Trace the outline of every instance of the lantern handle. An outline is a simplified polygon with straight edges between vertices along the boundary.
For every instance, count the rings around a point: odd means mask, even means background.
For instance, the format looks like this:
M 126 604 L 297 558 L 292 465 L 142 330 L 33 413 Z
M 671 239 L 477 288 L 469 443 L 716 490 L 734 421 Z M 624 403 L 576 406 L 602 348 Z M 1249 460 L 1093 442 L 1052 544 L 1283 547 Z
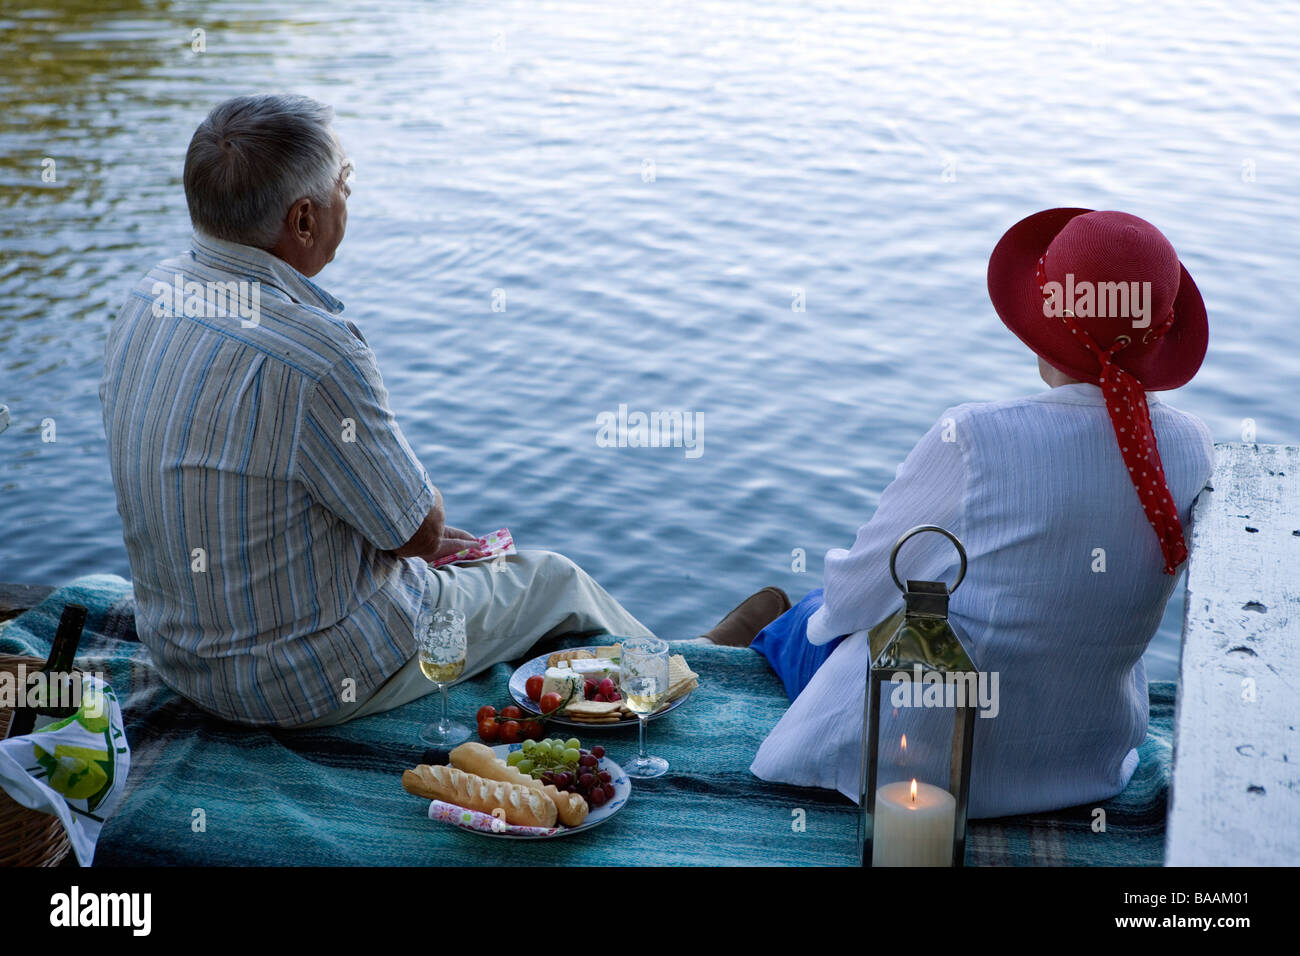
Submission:
M 899 578 L 895 568 L 896 557 L 902 545 L 910 538 L 922 532 L 931 531 L 941 533 L 955 545 L 960 557 L 960 568 L 956 580 L 949 589 L 950 594 L 954 592 L 963 580 L 967 569 L 967 555 L 962 544 L 952 533 L 941 527 L 933 525 L 923 525 L 914 527 L 902 535 L 894 545 L 890 555 L 890 571 L 894 582 L 900 590 L 906 593 L 906 588 Z

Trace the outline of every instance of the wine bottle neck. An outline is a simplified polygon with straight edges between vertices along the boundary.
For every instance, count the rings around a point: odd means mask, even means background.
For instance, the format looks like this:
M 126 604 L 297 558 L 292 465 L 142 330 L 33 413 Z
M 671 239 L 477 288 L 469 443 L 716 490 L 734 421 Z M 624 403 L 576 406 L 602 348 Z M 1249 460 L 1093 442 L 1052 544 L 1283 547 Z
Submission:
M 54 673 L 70 673 L 73 669 L 76 655 L 87 615 L 87 610 L 83 605 L 69 604 L 64 608 L 48 659 L 43 670 Z

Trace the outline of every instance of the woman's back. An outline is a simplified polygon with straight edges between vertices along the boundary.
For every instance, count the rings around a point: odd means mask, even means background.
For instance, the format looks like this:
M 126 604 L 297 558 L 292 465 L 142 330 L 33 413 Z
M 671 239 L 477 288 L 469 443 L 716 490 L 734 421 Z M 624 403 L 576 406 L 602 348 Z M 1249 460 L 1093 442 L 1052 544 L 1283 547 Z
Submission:
M 958 535 L 969 554 L 969 573 L 950 601 L 950 618 L 965 632 L 978 669 L 997 674 L 996 716 L 977 719 L 970 813 L 975 818 L 1029 812 L 1104 799 L 1123 789 L 1136 764 L 1136 748 L 1147 732 L 1147 688 L 1141 656 L 1158 627 L 1176 578 L 1162 573 L 1163 557 L 1122 460 L 1099 386 L 1073 383 L 1022 399 L 949 408 L 910 454 L 851 551 L 833 551 L 827 556 L 825 605 L 808 626 L 813 641 L 872 626 L 902 604 L 888 571 L 888 554 L 901 531 L 918 524 L 937 523 Z M 835 788 L 857 799 L 862 701 L 867 654 L 865 634 L 855 634 L 837 647 L 762 746 L 752 769 L 764 779 Z M 1147 396 L 1164 471 L 1185 531 L 1190 533 L 1190 506 L 1212 472 L 1212 440 L 1202 421 Z M 921 535 L 899 551 L 899 578 L 953 581 L 958 563 L 951 545 L 939 535 Z M 924 722 L 939 716 L 904 707 L 882 727 L 882 741 L 896 740 L 910 730 L 912 761 L 923 760 Z M 936 751 L 929 776 L 946 781 L 945 754 Z

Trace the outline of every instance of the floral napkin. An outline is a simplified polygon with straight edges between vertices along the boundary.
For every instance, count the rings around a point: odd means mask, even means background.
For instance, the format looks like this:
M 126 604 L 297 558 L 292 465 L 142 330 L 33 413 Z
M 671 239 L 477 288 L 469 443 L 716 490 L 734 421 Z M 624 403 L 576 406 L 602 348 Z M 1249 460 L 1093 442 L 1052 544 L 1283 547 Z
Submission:
M 430 567 L 440 567 L 450 564 L 475 561 L 500 555 L 508 555 L 517 553 L 510 531 L 504 527 L 485 536 L 476 539 L 476 543 L 451 555 L 447 555 L 430 563 Z
M 558 833 L 558 828 L 549 828 L 507 824 L 505 820 L 481 812 L 435 800 L 430 804 L 429 815 L 430 819 L 448 823 L 462 828 L 497 834 L 508 834 L 514 836 L 544 837 Z

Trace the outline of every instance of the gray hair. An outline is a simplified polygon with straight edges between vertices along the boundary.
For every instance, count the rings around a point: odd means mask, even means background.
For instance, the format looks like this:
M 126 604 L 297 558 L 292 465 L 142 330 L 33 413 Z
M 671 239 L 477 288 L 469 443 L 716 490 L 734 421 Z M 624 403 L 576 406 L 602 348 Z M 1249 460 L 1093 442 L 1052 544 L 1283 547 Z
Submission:
M 305 196 L 324 209 L 330 207 L 341 168 L 340 148 L 330 129 L 333 108 L 305 96 L 284 94 L 238 96 L 216 105 L 196 130 L 186 153 L 183 180 L 191 220 L 195 230 L 216 238 L 269 250 L 276 243 L 284 217 L 293 203 Z

